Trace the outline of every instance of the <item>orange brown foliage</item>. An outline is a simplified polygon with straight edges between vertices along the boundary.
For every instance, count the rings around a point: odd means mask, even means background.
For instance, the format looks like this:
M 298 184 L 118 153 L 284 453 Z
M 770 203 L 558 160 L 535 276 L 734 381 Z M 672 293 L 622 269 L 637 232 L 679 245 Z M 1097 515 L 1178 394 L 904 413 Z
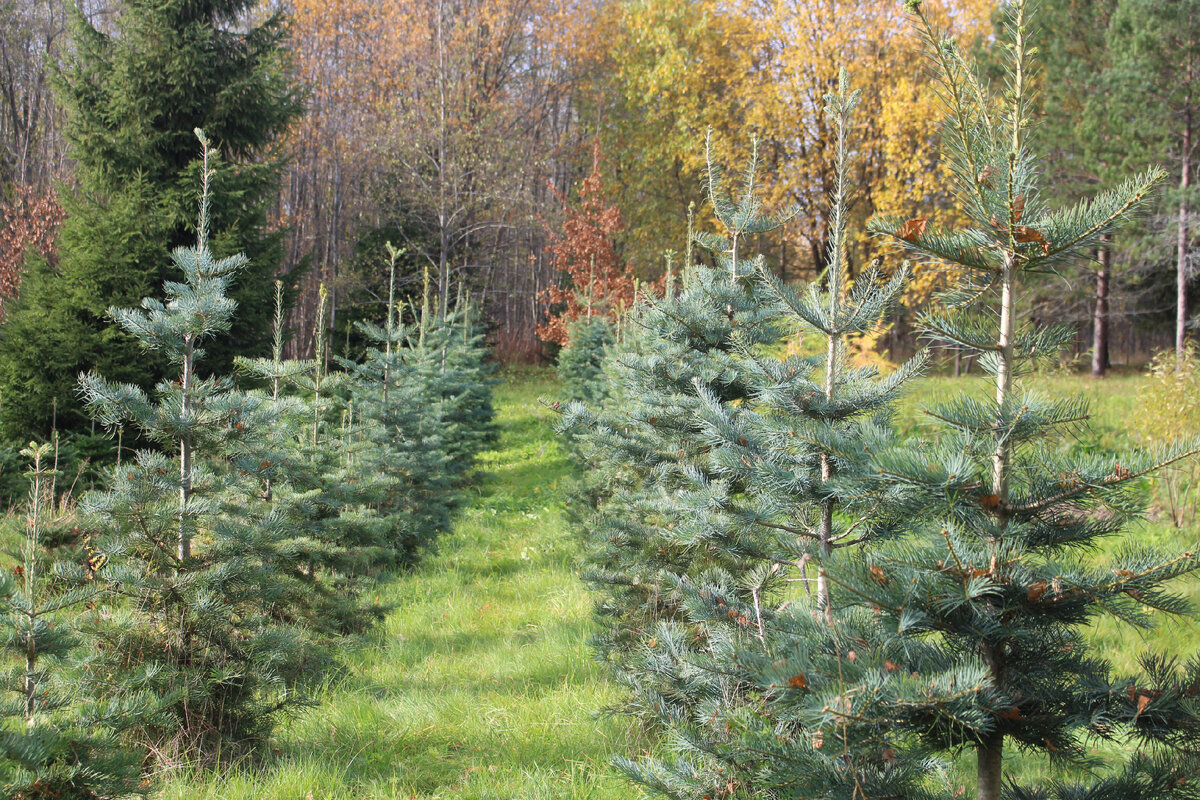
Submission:
M 52 190 L 41 194 L 34 186 L 25 186 L 18 190 L 13 200 L 0 206 L 0 216 L 3 220 L 3 226 L 0 230 L 0 319 L 4 318 L 4 304 L 18 295 L 27 252 L 32 249 L 48 260 L 53 260 L 57 254 L 57 234 L 65 215 Z
M 608 201 L 600 165 L 599 142 L 594 145 L 592 171 L 579 186 L 577 206 L 568 206 L 561 231 L 548 231 L 550 264 L 567 278 L 565 285 L 549 286 L 539 297 L 548 309 L 548 320 L 537 328 L 538 336 L 545 341 L 566 345 L 570 323 L 578 319 L 605 316 L 615 321 L 621 312 L 630 308 L 634 302 L 636 285 L 628 269 L 620 264 L 614 238 L 624 229 L 620 211 Z M 566 206 L 566 198 L 555 190 L 556 197 Z

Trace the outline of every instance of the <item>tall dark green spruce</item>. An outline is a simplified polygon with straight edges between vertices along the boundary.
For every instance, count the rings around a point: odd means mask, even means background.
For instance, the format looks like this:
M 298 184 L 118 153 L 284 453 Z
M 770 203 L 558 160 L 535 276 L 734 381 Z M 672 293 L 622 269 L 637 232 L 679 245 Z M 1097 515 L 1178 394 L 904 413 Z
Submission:
M 227 162 L 236 165 L 215 178 L 209 243 L 217 257 L 243 251 L 251 258 L 233 295 L 241 310 L 226 340 L 212 343 L 212 369 L 228 372 L 234 353 L 262 352 L 269 340 L 272 281 L 282 258 L 280 233 L 266 231 L 266 214 L 278 186 L 280 163 L 273 146 L 302 107 L 287 79 L 284 60 L 285 17 L 278 12 L 255 24 L 245 22 L 255 3 L 247 0 L 130 0 L 113 19 L 114 33 L 100 32 L 76 6 L 71 19 L 71 45 L 57 77 L 57 95 L 67 112 L 67 133 L 79 183 L 64 195 L 68 216 L 61 233 L 59 264 L 32 263 L 20 300 L 8 309 L 0 334 L 0 435 L 20 441 L 49 433 L 56 404 L 58 429 L 67 432 L 91 426 L 74 388 L 78 373 L 89 370 L 148 389 L 168 372 L 165 358 L 140 352 L 138 341 L 106 316 L 106 308 L 132 306 L 168 281 L 182 277 L 168 255 L 194 237 L 193 197 L 199 168 L 190 131 L 205 129 Z
M 147 794 L 152 782 L 142 779 L 143 754 L 121 743 L 121 735 L 154 716 L 157 699 L 132 687 L 126 695 L 99 703 L 79 693 L 76 678 L 85 639 L 83 629 L 98 612 L 90 611 L 102 599 L 100 587 L 79 564 L 53 561 L 43 539 L 56 517 L 54 445 L 33 443 L 21 453 L 31 461 L 25 537 L 12 578 L 5 574 L 0 585 L 3 611 L 0 620 L 0 780 L 5 796 L 16 800 L 121 798 Z
M 168 719 L 148 721 L 133 733 L 136 741 L 161 760 L 227 761 L 263 745 L 280 713 L 302 701 L 304 685 L 320 678 L 323 659 L 303 626 L 282 624 L 295 593 L 294 525 L 270 500 L 262 487 L 281 478 L 287 456 L 269 432 L 280 423 L 278 406 L 265 397 L 236 390 L 228 377 L 200 375 L 206 344 L 230 328 L 237 304 L 227 294 L 236 273 L 247 262 L 243 255 L 215 259 L 206 242 L 211 163 L 216 156 L 198 130 L 204 148 L 198 239 L 193 246 L 176 248 L 172 258 L 184 281 L 165 283 L 165 300 L 145 299 L 139 309 L 111 309 L 113 320 L 148 351 L 163 356 L 175 372 L 149 392 L 90 372 L 79 379 L 86 407 L 106 427 L 124 426 L 158 447 L 138 451 L 109 471 L 106 490 L 86 494 L 81 506 L 101 531 L 94 546 L 107 563 L 103 576 L 116 597 L 79 679 L 84 689 L 98 699 L 118 699 L 134 689 L 151 691 L 163 698 Z
M 739 576 L 716 571 L 668 576 L 672 590 L 682 598 L 684 624 L 664 619 L 646 645 L 643 682 L 654 696 L 672 758 L 617 762 L 635 781 L 664 797 L 826 797 L 836 785 L 847 745 L 863 750 L 865 739 L 823 741 L 761 684 L 757 667 L 788 663 L 791 671 L 779 680 L 815 689 L 832 681 L 828 668 L 842 622 L 835 609 L 842 601 L 825 568 L 836 552 L 857 550 L 905 531 L 909 523 L 898 493 L 872 480 L 873 454 L 896 445 L 889 409 L 906 383 L 925 363 L 925 353 L 884 377 L 876 369 L 851 366 L 846 352 L 849 338 L 874 332 L 905 285 L 907 265 L 885 276 L 877 263 L 851 283 L 844 258 L 847 211 L 853 199 L 852 114 L 859 98 L 843 71 L 837 93 L 826 96 L 826 114 L 837 130 L 838 179 L 828 212 L 830 251 L 824 278 L 800 293 L 781 283 L 760 260 L 753 290 L 758 303 L 785 327 L 820 343 L 820 356 L 780 356 L 779 351 L 740 347 L 732 355 L 748 389 L 745 401 L 730 407 L 702 390 L 689 437 L 705 447 L 713 480 L 674 492 L 670 505 L 659 502 L 669 526 L 685 530 L 742 528 L 754 548 L 741 548 L 752 567 Z M 916 782 L 925 764 L 905 764 L 904 775 Z M 787 781 L 773 771 L 783 764 Z
M 961 793 L 934 775 L 916 783 L 904 765 L 945 763 L 964 752 L 973 760 L 977 800 L 1159 800 L 1199 797 L 1200 662 L 1146 653 L 1139 671 L 1122 675 L 1088 643 L 1084 629 L 1100 615 L 1139 629 L 1153 625 L 1157 615 L 1189 614 L 1189 606 L 1168 584 L 1200 567 L 1195 551 L 1166 554 L 1135 543 L 1112 543 L 1142 509 L 1138 480 L 1156 468 L 1195 453 L 1200 443 L 1187 442 L 1154 452 L 1081 454 L 1067 444 L 1087 428 L 1088 406 L 1079 399 L 1047 396 L 1022 385 L 1036 358 L 1053 357 L 1075 336 L 1071 328 L 1032 326 L 1021 321 L 1017 306 L 1037 273 L 1062 270 L 1143 205 L 1164 174 L 1156 169 L 1063 210 L 1054 210 L 1031 145 L 1030 87 L 1035 78 L 1025 0 L 1006 7 L 1008 67 L 1003 98 L 993 98 L 952 40 L 931 26 L 916 0 L 908 0 L 933 62 L 948 116 L 943 135 L 945 154 L 969 222 L 956 229 L 934 230 L 923 217 L 874 219 L 871 229 L 902 244 L 917 258 L 955 266 L 964 277 L 943 310 L 922 318 L 926 335 L 974 354 L 992 377 L 989 392 L 967 391 L 924 412 L 936 430 L 930 440 L 873 454 L 875 477 L 915 522 L 908 534 L 861 553 L 835 554 L 828 566 L 836 623 L 824 641 L 796 638 L 793 651 L 746 659 L 770 707 L 785 710 L 810 747 L 819 743 L 832 754 L 824 798 L 956 797 Z M 758 780 L 780 796 L 791 796 L 798 764 L 807 764 L 803 745 L 767 759 Z M 1068 768 L 1049 779 L 1024 778 L 1005 756 L 1016 748 L 1025 758 Z M 1102 759 L 1088 753 L 1099 742 L 1112 743 Z

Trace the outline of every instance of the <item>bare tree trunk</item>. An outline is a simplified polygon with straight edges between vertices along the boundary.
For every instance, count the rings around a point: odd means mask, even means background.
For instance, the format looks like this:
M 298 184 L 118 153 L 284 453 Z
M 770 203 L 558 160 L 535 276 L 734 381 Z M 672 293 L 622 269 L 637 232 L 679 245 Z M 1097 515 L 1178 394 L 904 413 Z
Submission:
M 438 152 L 438 173 L 439 267 L 438 282 L 439 317 L 445 314 L 449 288 L 448 261 L 447 249 L 449 245 L 446 188 L 447 133 L 446 128 L 446 85 L 444 42 L 444 3 L 439 0 L 437 7 L 437 44 L 439 107 Z
M 1001 295 L 1001 315 L 998 342 L 999 358 L 996 371 L 996 399 L 998 415 L 1002 415 L 1002 408 L 1009 396 L 1012 386 L 1013 339 L 1015 320 L 1015 264 L 1005 263 Z M 1001 505 L 1007 500 L 1009 473 L 1008 467 L 1011 449 L 1010 438 L 1006 435 L 999 435 L 993 458 L 993 481 L 992 490 Z
M 978 756 L 977 785 L 977 800 L 1000 800 L 1002 793 L 1002 783 L 1003 733 L 993 732 L 985 737 L 977 751 Z
M 1177 293 L 1176 337 L 1175 345 L 1177 360 L 1177 366 L 1181 366 L 1187 337 L 1187 326 L 1188 230 L 1188 192 L 1190 185 L 1192 134 L 1191 94 L 1185 100 L 1185 115 L 1182 140 L 1181 154 L 1180 202 L 1178 214 L 1177 257 L 1176 269 Z
M 40 513 L 43 497 L 41 456 L 35 450 L 32 488 L 30 505 L 29 536 L 24 552 L 25 594 L 27 603 L 24 622 L 26 626 L 25 635 L 26 646 L 24 688 L 26 725 L 28 729 L 33 729 L 36 723 L 37 693 L 37 666 L 38 654 L 35 633 L 36 624 L 35 595 L 37 588 L 35 573 L 40 545 L 39 539 L 41 522 Z
M 334 177 L 332 219 L 329 236 L 330 243 L 327 279 L 331 285 L 330 296 L 329 328 L 332 333 L 336 326 L 337 304 L 337 295 L 340 249 L 340 221 L 342 217 L 343 196 L 342 187 L 342 172 L 338 139 L 335 138 L 333 151 Z M 324 324 L 323 317 L 320 324 Z
M 1096 287 L 1093 317 L 1093 338 L 1091 378 L 1103 378 L 1109 366 L 1109 300 L 1112 252 L 1111 247 L 1111 236 L 1105 235 L 1098 250 L 1098 260 L 1099 266 L 1096 276 Z

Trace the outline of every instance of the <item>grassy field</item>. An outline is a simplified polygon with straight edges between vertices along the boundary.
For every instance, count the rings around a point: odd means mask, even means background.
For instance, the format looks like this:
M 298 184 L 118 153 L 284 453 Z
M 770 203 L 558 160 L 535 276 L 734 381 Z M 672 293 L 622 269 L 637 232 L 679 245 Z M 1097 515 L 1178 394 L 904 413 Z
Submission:
M 415 572 L 381 584 L 378 594 L 395 607 L 377 631 L 346 643 L 347 674 L 321 694 L 314 706 L 282 725 L 270 761 L 254 771 L 233 770 L 222 776 L 177 773 L 166 776 L 160 796 L 171 800 L 295 798 L 487 798 L 491 800 L 539 800 L 543 798 L 636 798 L 642 796 L 607 766 L 612 754 L 650 751 L 654 746 L 619 721 L 596 714 L 619 697 L 619 690 L 608 682 L 589 654 L 590 599 L 577 578 L 576 545 L 561 516 L 569 465 L 554 439 L 550 413 L 537 399 L 555 397 L 557 386 L 547 370 L 509 374 L 496 393 L 502 436 L 497 449 L 482 456 L 483 479 L 452 534 Z M 1117 375 L 1101 383 L 1071 376 L 1035 379 L 1048 389 L 1086 394 L 1094 400 L 1095 426 L 1092 434 L 1065 446 L 1082 448 L 1126 446 L 1140 380 L 1136 375 Z M 1200 651 L 1200 625 L 1175 620 L 1142 638 L 1103 620 L 1093 630 L 1094 641 L 1120 666 L 1132 666 L 1147 646 L 1187 656 Z M 913 388 L 900 413 L 900 426 L 917 434 L 924 429 L 919 408 L 975 379 L 926 378 Z M 1137 526 L 1129 536 L 1171 547 L 1196 546 L 1196 533 L 1161 520 Z M 969 766 L 962 763 L 951 780 L 969 784 Z M 1188 592 L 1200 603 L 1200 587 L 1193 581 Z M 1042 772 L 1040 764 L 1026 763 L 1021 771 Z

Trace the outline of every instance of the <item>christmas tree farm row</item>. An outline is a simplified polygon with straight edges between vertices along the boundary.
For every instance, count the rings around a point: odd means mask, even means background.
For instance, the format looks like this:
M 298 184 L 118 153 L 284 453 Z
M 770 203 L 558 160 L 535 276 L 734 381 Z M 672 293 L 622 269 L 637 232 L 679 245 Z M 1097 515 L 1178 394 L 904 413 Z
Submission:
M 1147 652 L 1139 670 L 1124 674 L 1087 643 L 1086 626 L 1103 615 L 1140 630 L 1161 618 L 1194 613 L 1171 583 L 1200 569 L 1196 550 L 1167 553 L 1139 545 L 1128 529 L 1143 510 L 1142 477 L 1197 453 L 1200 443 L 1188 439 L 1147 452 L 1080 454 L 1067 445 L 1089 424 L 1085 402 L 1032 391 L 1024 380 L 1039 359 L 1056 356 L 1074 332 L 1025 324 L 1018 309 L 1031 276 L 1061 269 L 1141 207 L 1164 176 L 1155 170 L 1076 205 L 1060 204 L 1030 150 L 1030 99 L 1036 76 L 1025 1 L 1006 8 L 1009 63 L 1001 95 L 993 95 L 968 59 L 908 0 L 945 103 L 944 146 L 964 220 L 939 229 L 925 217 L 875 219 L 869 232 L 922 261 L 944 264 L 955 281 L 940 310 L 920 320 L 927 341 L 974 355 L 991 376 L 988 395 L 967 390 L 925 410 L 929 432 L 917 440 L 898 436 L 891 421 L 896 399 L 926 362 L 921 355 L 887 375 L 851 363 L 848 344 L 873 332 L 907 280 L 907 265 L 847 275 L 843 253 L 854 163 L 855 94 L 845 78 L 825 102 L 837 129 L 838 176 L 826 215 L 831 245 L 823 279 L 797 292 L 744 252 L 749 238 L 787 222 L 791 213 L 766 214 L 756 191 L 754 162 L 735 186 L 711 160 L 706 179 L 714 215 L 725 231 L 695 236 L 710 265 L 686 264 L 681 288 L 643 297 L 615 343 L 604 322 L 579 322 L 561 358 L 576 400 L 561 407 L 562 427 L 584 472 L 574 515 L 587 549 L 586 581 L 599 592 L 597 652 L 628 690 L 625 708 L 666 743 L 661 757 L 619 759 L 618 766 L 651 796 L 695 800 L 722 798 L 948 798 L 960 796 L 947 771 L 965 756 L 973 763 L 978 800 L 1162 800 L 1200 797 L 1200 661 Z M 1052 780 L 1024 780 L 1013 768 L 1013 751 L 1062 768 Z M 818 357 L 780 355 L 796 331 L 821 344 Z
M 111 309 L 112 318 L 147 350 L 170 361 L 176 374 L 149 393 L 92 373 L 80 377 L 80 392 L 93 418 L 139 449 L 123 448 L 101 489 L 89 492 L 76 504 L 65 504 L 53 444 L 33 444 L 23 453 L 32 463 L 23 547 L 14 570 L 0 578 L 4 663 L 0 679 L 0 783 L 6 798 L 117 798 L 149 793 L 155 772 L 172 764 L 228 764 L 260 753 L 280 716 L 303 705 L 313 689 L 335 674 L 337 638 L 370 626 L 384 611 L 363 594 L 374 577 L 411 565 L 448 526 L 476 454 L 493 440 L 490 369 L 470 303 L 402 309 L 391 295 L 385 321 L 361 327 L 371 345 L 361 361 L 330 360 L 319 332 L 313 360 L 282 359 L 282 291 L 277 292 L 275 342 L 268 357 L 238 359 L 239 376 L 202 375 L 204 347 L 229 329 L 237 308 L 228 291 L 247 260 L 240 256 L 215 260 L 208 247 L 208 211 L 216 154 L 197 130 L 205 152 L 196 246 L 176 248 L 172 259 L 183 280 L 165 284 L 163 300 L 146 298 L 139 309 Z

